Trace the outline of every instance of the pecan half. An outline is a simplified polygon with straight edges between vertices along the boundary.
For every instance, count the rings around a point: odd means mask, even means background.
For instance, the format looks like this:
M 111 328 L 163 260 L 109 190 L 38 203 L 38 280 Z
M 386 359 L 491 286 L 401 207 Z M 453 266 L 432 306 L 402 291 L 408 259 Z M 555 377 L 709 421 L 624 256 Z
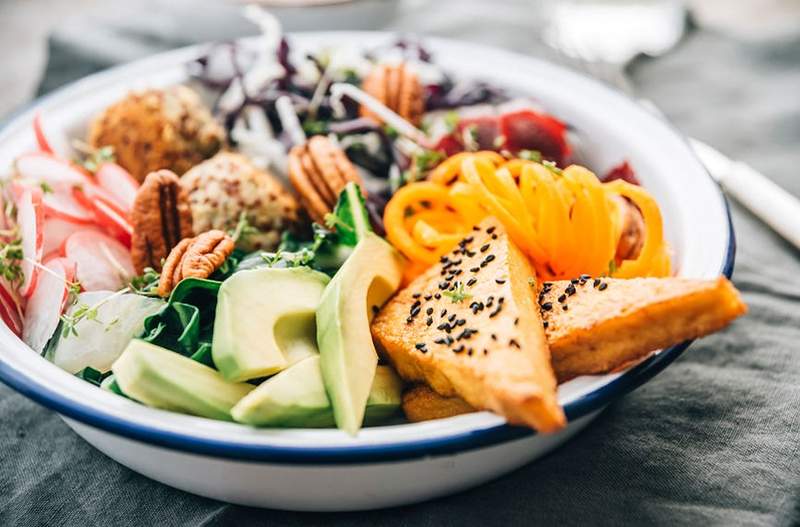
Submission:
M 185 278 L 207 278 L 222 265 L 234 250 L 235 242 L 231 237 L 221 230 L 211 230 L 192 238 L 186 238 L 180 241 L 170 252 L 164 263 L 159 281 L 158 292 L 160 296 L 167 297 L 178 283 Z
M 187 194 L 181 186 L 178 176 L 168 170 L 160 170 L 149 174 L 137 192 L 133 205 L 132 216 L 133 231 L 131 255 L 137 273 L 142 273 L 147 266 L 161 271 L 163 261 L 174 247 L 184 238 L 193 237 L 192 217 Z
M 301 202 L 313 220 L 322 224 L 326 214 L 333 210 L 339 194 L 346 184 L 351 181 L 361 185 L 361 180 L 356 169 L 341 149 L 336 146 L 325 136 L 314 136 L 304 144 L 293 147 L 289 154 L 288 174 L 290 182 L 299 196 Z
M 416 74 L 403 63 L 395 65 L 384 64 L 375 66 L 368 76 L 364 80 L 362 86 L 364 90 L 386 106 L 414 125 L 420 124 L 424 110 L 424 89 Z M 363 105 L 360 110 L 362 115 L 380 121 L 382 120 Z

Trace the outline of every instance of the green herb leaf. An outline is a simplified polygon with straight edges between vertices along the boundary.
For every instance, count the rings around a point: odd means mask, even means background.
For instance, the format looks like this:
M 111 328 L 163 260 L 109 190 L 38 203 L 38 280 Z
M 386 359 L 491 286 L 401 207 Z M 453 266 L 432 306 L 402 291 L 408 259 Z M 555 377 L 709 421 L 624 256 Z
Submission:
M 456 288 L 451 291 L 446 291 L 442 293 L 445 296 L 449 297 L 453 303 L 457 304 L 462 302 L 467 299 L 472 298 L 472 294 L 468 293 L 463 283 L 459 282 L 456 287 Z
M 553 173 L 559 176 L 563 174 L 563 170 L 558 167 L 555 162 L 549 160 L 545 160 L 540 163 Z

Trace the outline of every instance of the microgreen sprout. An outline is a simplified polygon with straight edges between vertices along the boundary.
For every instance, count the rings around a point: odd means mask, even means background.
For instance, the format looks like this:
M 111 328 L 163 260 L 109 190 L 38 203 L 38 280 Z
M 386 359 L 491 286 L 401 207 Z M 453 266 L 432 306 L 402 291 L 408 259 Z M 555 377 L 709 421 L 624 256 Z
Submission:
M 457 286 L 451 291 L 446 291 L 442 293 L 444 296 L 448 296 L 452 302 L 457 304 L 462 302 L 467 299 L 472 298 L 472 295 L 466 291 L 464 284 L 459 282 Z
M 241 211 L 237 224 L 233 230 L 228 232 L 235 244 L 238 244 L 249 236 L 251 236 L 259 233 L 258 229 L 250 224 L 245 211 Z
M 82 304 L 77 305 L 71 314 L 64 314 L 60 317 L 62 324 L 61 334 L 62 338 L 67 338 L 71 335 L 78 336 L 78 332 L 76 327 L 78 323 L 84 320 L 94 321 L 103 325 L 106 331 L 119 322 L 118 318 L 108 322 L 104 322 L 98 319 L 98 309 L 111 300 L 131 291 L 131 287 L 126 287 L 108 296 L 92 305 Z

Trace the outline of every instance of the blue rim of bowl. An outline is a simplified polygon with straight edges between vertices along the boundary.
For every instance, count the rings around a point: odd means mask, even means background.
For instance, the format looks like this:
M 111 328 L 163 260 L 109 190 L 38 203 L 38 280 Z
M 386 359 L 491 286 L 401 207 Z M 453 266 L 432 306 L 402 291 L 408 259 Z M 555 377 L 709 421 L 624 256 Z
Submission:
M 451 455 L 533 436 L 535 432 L 527 428 L 502 424 L 483 429 L 459 433 L 440 438 L 403 441 L 388 444 L 327 447 L 290 447 L 252 444 L 196 437 L 131 422 L 118 417 L 100 414 L 88 405 L 70 399 L 52 389 L 32 382 L 24 375 L 5 362 L 0 361 L 0 380 L 21 394 L 63 416 L 100 430 L 145 443 L 188 453 L 244 461 L 302 465 L 357 464 L 411 460 L 432 456 Z M 685 351 L 693 341 L 687 341 L 665 349 L 627 371 L 615 380 L 565 405 L 564 410 L 569 422 L 596 412 L 640 386 L 662 371 Z M 736 243 L 729 203 L 716 182 L 724 206 L 728 227 L 728 243 L 724 260 L 720 273 L 730 279 L 735 263 Z M 0 133 L 19 116 L 69 88 L 72 82 L 17 109 L 6 116 L 0 125 Z M 125 65 L 121 65 L 87 76 L 92 77 L 109 74 Z M 678 137 L 684 137 L 669 122 L 663 121 Z M 625 94 L 604 84 L 604 89 L 616 92 L 627 98 Z M 698 163 L 709 178 L 712 177 L 698 158 Z M 580 74 L 584 80 L 596 83 L 600 82 Z

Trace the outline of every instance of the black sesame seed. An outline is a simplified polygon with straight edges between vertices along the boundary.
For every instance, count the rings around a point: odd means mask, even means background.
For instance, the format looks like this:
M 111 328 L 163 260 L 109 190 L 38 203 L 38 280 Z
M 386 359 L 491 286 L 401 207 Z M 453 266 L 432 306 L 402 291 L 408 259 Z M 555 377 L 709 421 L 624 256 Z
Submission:
M 484 348 L 483 351 L 483 355 L 487 355 L 488 353 L 487 349 Z
M 569 310 L 568 309 L 568 304 L 567 306 L 566 304 L 562 306 L 562 310 L 565 311 Z
M 467 286 L 471 286 L 475 284 L 477 281 L 478 280 L 474 277 L 467 281 Z
M 414 317 L 418 315 L 420 311 L 420 306 L 415 306 L 411 308 L 410 314 L 413 318 Z
M 593 280 L 593 287 L 597 288 L 596 287 L 601 283 L 601 280 L 597 278 Z
M 428 317 L 426 321 L 426 324 L 427 326 L 431 326 L 433 322 L 433 319 L 430 317 Z
M 473 348 L 469 348 L 467 351 L 468 356 L 472 356 L 473 354 Z
M 490 244 L 487 243 L 480 247 L 480 252 L 485 252 L 490 248 Z
M 570 296 L 574 295 L 576 293 L 576 289 L 573 284 L 571 284 L 565 289 L 565 293 Z
M 454 313 L 448 317 L 448 322 L 453 322 L 456 318 L 457 315 Z
M 444 255 L 440 257 L 440 261 L 442 264 L 446 264 L 449 260 L 448 256 L 446 255 Z
M 468 244 L 473 242 L 474 238 L 473 236 L 469 236 L 463 239 L 464 244 Z
M 419 342 L 420 343 L 416 343 L 415 346 L 416 349 L 421 350 L 425 348 L 426 347 L 425 343 Z
M 440 317 L 445 317 L 447 313 L 447 309 L 442 309 L 441 314 L 440 312 Z
M 473 267 L 469 269 L 470 271 L 471 272 L 476 273 L 481 269 L 478 267 Z
M 438 288 L 441 290 L 447 289 L 447 286 L 448 288 L 450 284 L 446 281 L 445 281 L 438 283 Z
M 498 284 L 502 284 L 501 285 L 505 283 L 507 281 L 504 279 L 497 279 L 494 281 Z
M 489 318 L 492 318 L 498 314 L 499 314 L 502 309 L 502 304 L 498 304 L 495 310 L 489 313 Z
M 563 294 L 558 297 L 558 302 L 560 303 L 564 303 L 566 300 L 566 294 Z
M 514 339 L 510 339 L 509 342 L 509 346 L 512 346 L 517 348 L 518 349 L 522 348 L 521 347 L 519 343 Z
M 464 351 L 465 350 L 465 346 L 462 344 L 452 350 L 455 353 L 460 353 Z
M 426 301 L 430 301 L 432 299 L 432 295 L 430 294 L 426 294 L 424 298 Z
M 496 229 L 496 227 L 494 226 L 492 226 L 486 229 L 488 230 L 486 231 L 488 234 L 492 234 Z
M 460 319 L 456 321 L 456 326 L 463 326 L 466 324 L 466 320 L 464 319 Z
M 547 321 L 543 321 L 543 326 L 546 330 L 548 328 L 549 324 L 549 322 Z
M 441 331 L 449 328 L 449 324 L 446 322 L 439 324 L 436 329 Z
M 570 283 L 574 285 L 574 284 L 578 284 L 579 283 L 579 279 L 572 279 L 571 278 Z
M 499 297 L 498 299 L 498 303 L 501 304 L 505 303 L 504 302 L 504 297 Z
M 517 324 L 518 326 L 519 320 L 518 316 L 517 318 L 515 318 L 514 323 L 515 327 Z
M 377 315 L 380 310 L 380 308 L 376 305 L 371 306 L 371 307 L 373 314 L 373 315 Z
M 497 240 L 498 238 L 497 234 L 492 234 L 491 237 L 493 240 Z
M 421 297 L 421 293 L 414 293 L 412 296 L 412 298 L 417 299 Z
M 546 302 L 540 306 L 545 311 L 549 311 L 553 308 L 552 303 L 548 302 Z
M 581 274 L 579 278 L 584 281 L 588 280 L 592 277 L 590 275 L 586 274 Z
M 485 257 L 484 261 L 489 262 L 493 261 L 495 258 L 496 257 L 492 254 L 490 254 Z
M 600 284 L 598 288 L 601 292 L 602 291 L 608 288 L 608 284 L 605 282 L 604 282 Z
M 473 226 L 472 229 L 472 230 L 476 232 L 480 232 L 481 229 L 477 226 Z
M 438 292 L 434 294 L 434 298 L 438 300 L 442 298 L 442 295 Z
M 497 339 L 497 338 L 496 334 L 492 333 L 490 336 L 492 340 L 496 341 Z
M 432 307 L 428 307 L 426 310 L 426 314 L 431 316 L 434 310 Z
M 447 338 L 443 337 L 439 338 L 434 341 L 436 344 L 448 344 L 448 342 Z
M 413 323 L 414 319 L 414 318 L 410 316 L 406 318 L 406 323 L 409 324 Z
M 474 257 L 476 254 L 476 252 L 467 250 L 466 251 L 465 249 L 464 254 L 469 257 Z

